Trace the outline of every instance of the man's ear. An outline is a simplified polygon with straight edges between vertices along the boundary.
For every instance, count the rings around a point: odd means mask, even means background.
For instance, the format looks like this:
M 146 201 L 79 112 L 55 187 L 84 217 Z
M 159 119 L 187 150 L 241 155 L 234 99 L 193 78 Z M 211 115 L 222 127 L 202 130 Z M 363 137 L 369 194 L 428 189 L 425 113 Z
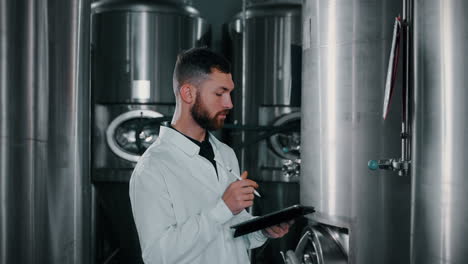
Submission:
M 190 104 L 193 102 L 194 102 L 196 94 L 196 87 L 190 84 L 183 84 L 180 88 L 180 96 L 182 100 L 183 101 L 188 104 Z

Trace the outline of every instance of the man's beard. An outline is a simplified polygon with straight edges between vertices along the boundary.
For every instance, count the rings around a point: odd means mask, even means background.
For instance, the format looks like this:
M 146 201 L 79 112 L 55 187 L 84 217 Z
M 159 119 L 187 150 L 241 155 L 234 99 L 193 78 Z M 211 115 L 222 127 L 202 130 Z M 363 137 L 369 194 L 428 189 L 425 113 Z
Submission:
M 218 121 L 218 116 L 221 115 L 227 115 L 229 112 L 229 110 L 224 110 L 217 113 L 216 114 L 213 118 L 210 117 L 208 112 L 206 108 L 202 102 L 201 101 L 201 96 L 198 94 L 195 100 L 195 102 L 191 110 L 191 113 L 192 117 L 199 126 L 209 131 L 217 130 L 223 127 L 224 123 L 224 119 L 219 119 Z

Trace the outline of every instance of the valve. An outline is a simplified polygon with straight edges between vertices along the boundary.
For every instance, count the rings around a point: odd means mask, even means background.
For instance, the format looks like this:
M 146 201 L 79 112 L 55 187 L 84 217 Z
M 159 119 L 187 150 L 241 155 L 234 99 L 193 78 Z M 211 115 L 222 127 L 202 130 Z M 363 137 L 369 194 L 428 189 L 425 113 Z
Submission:
M 282 168 L 283 176 L 288 177 L 286 178 L 299 177 L 300 173 L 301 161 L 301 159 L 298 159 L 294 160 L 283 160 L 283 164 Z
M 369 160 L 368 163 L 368 168 L 371 170 L 378 170 L 376 169 L 387 170 L 398 171 L 399 176 L 407 175 L 411 162 L 412 161 L 408 161 L 399 159 L 386 159 L 384 160 Z

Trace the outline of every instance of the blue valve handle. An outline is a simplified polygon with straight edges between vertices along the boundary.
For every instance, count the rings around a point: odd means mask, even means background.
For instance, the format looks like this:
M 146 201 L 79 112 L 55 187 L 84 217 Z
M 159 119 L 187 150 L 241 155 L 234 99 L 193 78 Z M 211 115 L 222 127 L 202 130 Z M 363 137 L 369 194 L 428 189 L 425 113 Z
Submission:
M 369 160 L 368 163 L 368 168 L 371 170 L 377 170 L 379 168 L 379 164 L 377 160 Z

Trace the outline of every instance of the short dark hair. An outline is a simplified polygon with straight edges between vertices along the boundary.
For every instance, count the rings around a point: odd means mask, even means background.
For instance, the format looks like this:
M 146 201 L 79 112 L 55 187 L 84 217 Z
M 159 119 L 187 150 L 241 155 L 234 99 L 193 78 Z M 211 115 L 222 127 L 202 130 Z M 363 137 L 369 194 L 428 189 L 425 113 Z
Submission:
M 176 96 L 182 84 L 189 83 L 196 85 L 198 84 L 206 78 L 208 74 L 212 73 L 214 69 L 224 73 L 231 73 L 231 69 L 229 61 L 221 55 L 216 53 L 205 47 L 195 48 L 183 51 L 178 55 L 173 74 L 173 87 Z

